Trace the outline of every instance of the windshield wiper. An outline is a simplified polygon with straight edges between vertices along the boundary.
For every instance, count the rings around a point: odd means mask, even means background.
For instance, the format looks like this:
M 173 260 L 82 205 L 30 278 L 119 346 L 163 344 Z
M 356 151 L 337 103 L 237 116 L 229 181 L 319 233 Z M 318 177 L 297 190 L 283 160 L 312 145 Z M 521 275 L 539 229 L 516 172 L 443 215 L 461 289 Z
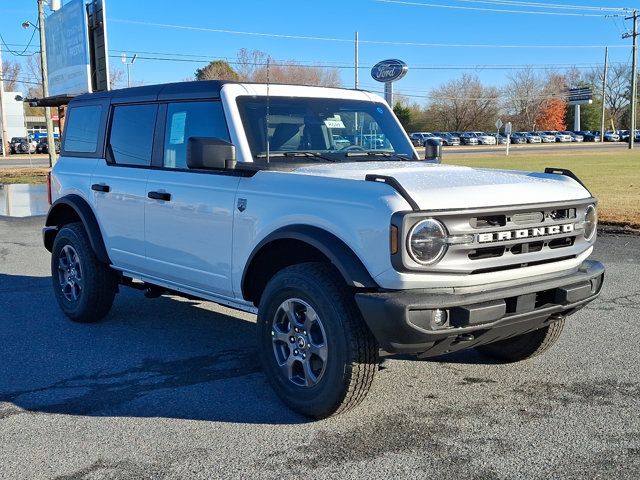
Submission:
M 408 160 L 407 156 L 403 154 L 398 154 L 394 152 L 376 151 L 352 151 L 348 152 L 344 152 L 347 157 L 370 156 L 375 156 L 388 158 L 393 157 L 397 158 L 401 160 Z
M 321 161 L 337 162 L 337 160 L 329 157 L 324 156 L 318 152 L 290 151 L 286 152 L 270 153 L 269 157 L 299 157 L 312 159 L 316 160 Z M 266 154 L 261 153 L 255 156 L 261 158 L 267 158 Z

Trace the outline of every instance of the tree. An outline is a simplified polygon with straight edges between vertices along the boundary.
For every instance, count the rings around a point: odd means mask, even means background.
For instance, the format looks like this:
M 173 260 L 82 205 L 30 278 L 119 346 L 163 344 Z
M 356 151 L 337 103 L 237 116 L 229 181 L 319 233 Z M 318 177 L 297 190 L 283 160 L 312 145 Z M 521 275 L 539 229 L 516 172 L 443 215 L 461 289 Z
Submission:
M 198 68 L 195 73 L 195 78 L 198 80 L 229 80 L 236 81 L 240 79 L 238 73 L 231 67 L 227 61 L 221 60 L 213 60 L 206 66 L 202 68 Z
M 616 126 L 620 126 L 629 107 L 630 97 L 630 86 L 631 70 L 628 64 L 614 63 L 608 68 L 607 77 L 607 82 L 605 90 L 605 102 L 606 114 L 605 123 L 609 123 L 611 119 Z M 597 96 L 601 98 L 601 93 L 604 74 L 604 68 L 597 68 L 588 73 L 585 78 L 586 82 L 591 86 Z
M 290 60 L 282 62 L 273 59 L 265 52 L 258 50 L 250 51 L 244 48 L 238 51 L 236 65 L 236 69 L 241 81 L 247 81 L 265 83 L 284 83 L 304 85 L 336 87 L 341 86 L 339 71 L 335 68 L 315 65 L 303 65 L 296 61 Z
M 543 130 L 562 131 L 566 130 L 566 125 L 565 121 L 567 106 L 565 101 L 558 99 L 549 99 L 540 110 L 536 118 L 536 125 L 538 130 Z
M 407 107 L 403 106 L 397 101 L 393 108 L 394 113 L 406 131 L 411 131 L 410 126 L 412 119 L 411 110 Z
M 442 130 L 452 131 L 479 130 L 491 130 L 498 116 L 499 108 L 499 92 L 497 88 L 483 85 L 477 76 L 469 74 L 463 74 L 461 78 L 449 81 L 432 91 L 430 96 L 432 100 L 430 109 Z
M 566 94 L 567 86 L 576 80 L 579 71 L 573 69 L 563 76 L 550 70 L 543 74 L 538 74 L 530 68 L 524 68 L 508 76 L 508 84 L 505 90 L 505 96 L 507 100 L 507 112 L 510 116 L 512 122 L 521 130 L 529 130 L 540 129 L 540 118 L 544 119 L 544 123 L 549 123 L 549 114 L 560 113 L 561 98 Z M 563 123 L 564 112 L 561 117 L 555 116 L 559 120 L 550 122 L 559 126 Z M 548 127 L 545 129 L 556 130 L 558 129 Z
M 18 90 L 18 85 L 19 81 L 18 78 L 21 72 L 21 66 L 19 63 L 10 61 L 11 60 L 4 60 L 2 66 L 2 71 L 4 83 L 4 87 L 6 91 L 10 92 Z

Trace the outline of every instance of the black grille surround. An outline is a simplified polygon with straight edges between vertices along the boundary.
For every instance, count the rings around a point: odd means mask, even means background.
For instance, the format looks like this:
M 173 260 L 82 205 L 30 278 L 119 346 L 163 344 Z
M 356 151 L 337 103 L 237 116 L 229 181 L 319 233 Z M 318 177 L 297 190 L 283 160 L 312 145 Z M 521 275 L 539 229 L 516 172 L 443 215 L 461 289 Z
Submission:
M 586 240 L 580 227 L 583 223 L 587 207 L 598 202 L 592 198 L 562 202 L 470 209 L 411 212 L 396 213 L 391 222 L 398 227 L 403 248 L 391 258 L 394 268 L 399 271 L 419 271 L 439 273 L 472 274 L 486 273 L 551 263 L 575 258 L 589 249 L 596 239 Z M 444 225 L 450 237 L 471 236 L 474 240 L 467 244 L 451 244 L 443 257 L 437 264 L 425 266 L 416 263 L 407 253 L 407 235 L 416 223 L 425 218 L 435 218 Z

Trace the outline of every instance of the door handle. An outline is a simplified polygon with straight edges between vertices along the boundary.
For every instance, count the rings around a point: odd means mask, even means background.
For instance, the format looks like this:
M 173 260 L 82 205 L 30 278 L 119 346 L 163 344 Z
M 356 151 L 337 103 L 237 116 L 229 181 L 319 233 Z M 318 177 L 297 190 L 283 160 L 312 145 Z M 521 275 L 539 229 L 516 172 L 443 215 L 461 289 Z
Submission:
M 170 201 L 171 199 L 171 195 L 170 193 L 162 192 L 151 191 L 149 192 L 148 193 L 148 198 L 157 200 Z
M 110 186 L 105 184 L 93 184 L 91 187 L 92 190 L 100 192 L 110 192 Z

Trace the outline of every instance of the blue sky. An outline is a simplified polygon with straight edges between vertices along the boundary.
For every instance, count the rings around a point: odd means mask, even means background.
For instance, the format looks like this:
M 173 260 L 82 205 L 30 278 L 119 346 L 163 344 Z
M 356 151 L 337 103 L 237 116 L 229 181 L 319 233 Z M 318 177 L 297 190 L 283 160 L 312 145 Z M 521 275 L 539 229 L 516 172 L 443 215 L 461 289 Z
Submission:
M 133 81 L 145 83 L 177 81 L 193 75 L 194 69 L 207 63 L 206 59 L 226 58 L 233 59 L 240 48 L 259 49 L 279 60 L 293 59 L 300 62 L 352 66 L 354 59 L 353 33 L 358 30 L 360 37 L 360 66 L 368 67 L 385 58 L 400 58 L 410 66 L 408 75 L 396 84 L 396 92 L 419 96 L 446 80 L 460 76 L 464 72 L 477 74 L 484 82 L 500 86 L 511 70 L 488 69 L 485 65 L 534 65 L 575 64 L 582 67 L 603 61 L 603 48 L 549 48 L 445 47 L 374 44 L 366 41 L 437 44 L 550 46 L 573 45 L 610 45 L 610 61 L 630 62 L 630 40 L 622 40 L 620 35 L 631 27 L 631 22 L 616 18 L 547 15 L 470 10 L 465 8 L 495 9 L 600 14 L 594 10 L 539 9 L 506 4 L 505 0 L 493 0 L 495 4 L 458 0 L 408 0 L 404 3 L 389 3 L 372 0 L 326 0 L 322 2 L 303 0 L 238 0 L 232 1 L 176 0 L 105 0 L 107 5 L 109 45 L 112 55 L 139 53 L 139 57 L 131 71 Z M 19 26 L 24 19 L 36 20 L 36 0 L 0 0 L 0 33 L 14 50 L 29 40 L 30 33 Z M 538 2 L 581 6 L 640 7 L 639 2 L 594 0 L 541 0 Z M 309 40 L 213 32 L 196 28 L 329 38 L 346 41 Z M 143 52 L 202 56 L 201 62 L 158 61 L 144 58 L 162 56 Z M 380 88 L 370 77 L 369 68 L 361 68 L 361 87 L 371 89 Z M 340 69 L 344 86 L 353 87 L 353 68 Z M 165 27 L 132 22 L 140 22 L 182 26 L 196 29 Z M 459 9 L 417 5 L 417 3 L 463 7 Z M 111 58 L 111 67 L 122 68 L 119 58 Z M 5 51 L 5 59 L 17 59 Z

